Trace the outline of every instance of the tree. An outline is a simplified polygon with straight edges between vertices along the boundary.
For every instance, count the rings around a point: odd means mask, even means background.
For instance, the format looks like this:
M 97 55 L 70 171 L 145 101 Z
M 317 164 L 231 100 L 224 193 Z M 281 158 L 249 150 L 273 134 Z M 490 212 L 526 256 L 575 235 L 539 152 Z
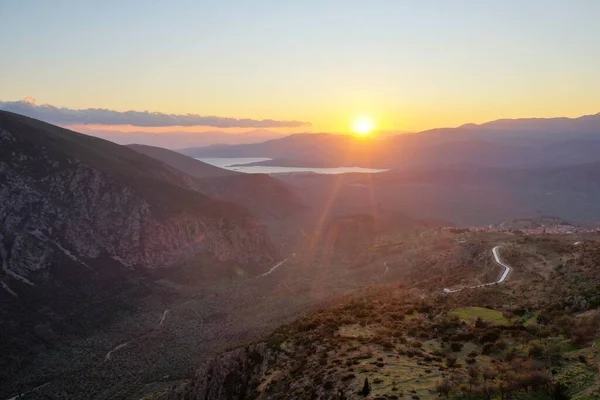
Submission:
M 557 383 L 553 388 L 553 395 L 554 399 L 559 400 L 568 400 L 569 396 L 567 394 L 567 387 L 560 383 Z
M 371 390 L 369 382 L 367 377 L 365 377 L 364 384 L 360 394 L 366 397 L 367 396 L 368 396 Z
M 452 383 L 449 380 L 445 379 L 441 381 L 436 385 L 436 389 L 438 393 L 446 398 L 449 398 L 451 392 L 453 387 Z
M 480 375 L 480 371 L 478 367 L 474 366 L 470 366 L 468 369 L 468 373 L 469 377 L 476 381 L 479 377 Z

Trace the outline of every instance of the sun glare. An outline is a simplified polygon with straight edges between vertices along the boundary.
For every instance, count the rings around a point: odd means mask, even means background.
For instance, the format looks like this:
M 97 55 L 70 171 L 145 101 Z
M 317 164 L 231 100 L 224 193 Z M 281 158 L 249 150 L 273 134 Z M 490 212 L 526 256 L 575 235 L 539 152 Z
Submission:
M 375 125 L 372 119 L 366 116 L 361 116 L 354 119 L 352 123 L 352 131 L 356 134 L 360 136 L 364 136 L 368 135 L 372 132 L 375 127 Z

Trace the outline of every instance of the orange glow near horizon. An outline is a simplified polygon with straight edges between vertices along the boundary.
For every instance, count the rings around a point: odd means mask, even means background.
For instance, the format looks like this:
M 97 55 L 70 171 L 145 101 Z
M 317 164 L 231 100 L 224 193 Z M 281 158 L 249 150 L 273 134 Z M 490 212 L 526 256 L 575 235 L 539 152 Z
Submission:
M 284 136 L 297 133 L 317 133 L 352 134 L 358 137 L 368 138 L 376 134 L 393 134 L 415 133 L 429 129 L 457 127 L 469 123 L 480 124 L 504 118 L 514 119 L 523 118 L 553 118 L 557 117 L 576 118 L 586 115 L 596 114 L 599 110 L 591 108 L 582 112 L 573 111 L 560 113 L 544 112 L 527 112 L 523 110 L 516 112 L 510 112 L 500 107 L 495 111 L 484 112 L 460 113 L 453 108 L 442 109 L 434 113 L 421 109 L 402 108 L 402 112 L 396 112 L 377 106 L 376 116 L 371 114 L 363 116 L 346 111 L 350 109 L 357 109 L 353 104 L 347 107 L 322 111 L 312 117 L 308 115 L 301 115 L 297 119 L 309 120 L 313 126 L 290 128 L 226 128 L 203 126 L 180 126 L 154 127 L 123 125 L 77 124 L 62 125 L 66 128 L 79 132 L 89 132 L 152 133 L 156 134 L 185 133 L 192 135 L 197 133 L 220 132 L 234 135 L 260 131 L 271 132 Z M 368 128 L 369 122 L 358 122 L 363 118 L 370 119 L 372 127 L 368 134 L 363 134 L 359 131 L 364 128 L 355 128 L 355 124 L 365 124 Z M 280 118 L 294 119 L 294 116 L 284 115 Z
M 63 127 L 76 131 L 116 131 L 125 133 L 136 132 L 145 132 L 150 133 L 167 134 L 175 132 L 180 133 L 190 133 L 219 132 L 235 134 L 241 134 L 254 131 L 267 131 L 279 133 L 283 135 L 294 133 L 298 133 L 310 131 L 310 129 L 304 128 L 227 128 L 203 126 L 177 126 L 153 127 L 126 125 L 113 125 L 91 124 L 71 124 Z

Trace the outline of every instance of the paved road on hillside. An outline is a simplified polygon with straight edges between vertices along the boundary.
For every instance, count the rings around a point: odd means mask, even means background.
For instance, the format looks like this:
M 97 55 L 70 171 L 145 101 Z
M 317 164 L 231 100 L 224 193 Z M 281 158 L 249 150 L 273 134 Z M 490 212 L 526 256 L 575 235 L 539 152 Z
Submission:
M 260 275 L 257 277 L 263 277 L 269 275 L 275 271 L 278 268 L 285 263 L 288 259 L 287 258 L 282 261 L 278 263 L 270 269 L 267 272 Z
M 170 311 L 170 309 L 166 309 L 163 313 L 159 322 L 159 323 L 156 328 L 155 328 L 146 334 L 143 335 L 131 341 L 120 344 L 108 352 L 105 357 L 105 361 L 110 360 L 113 353 L 124 347 L 125 347 L 134 342 L 138 340 L 159 329 L 163 324 L 167 315 Z
M 32 393 L 50 384 L 52 382 L 48 382 L 44 384 L 43 384 L 28 391 L 15 396 L 8 399 L 6 400 L 17 400 L 21 398 L 30 393 Z
M 457 289 L 449 289 L 447 288 L 442 291 L 445 293 L 453 293 L 458 292 L 465 289 L 471 289 L 484 287 L 502 283 L 505 282 L 512 269 L 511 267 L 502 261 L 499 254 L 499 250 L 501 246 L 497 246 L 492 249 L 492 253 L 497 264 L 504 268 L 503 273 L 497 281 L 487 283 L 474 286 Z
M 158 325 L 147 333 L 127 342 L 122 343 L 118 345 L 108 352 L 105 356 L 104 361 L 110 361 L 113 354 L 123 348 L 152 333 L 157 331 L 163 326 L 168 315 L 171 311 L 170 309 L 166 309 L 163 313 L 159 321 Z M 6 400 L 16 400 L 23 396 L 38 390 L 52 383 L 52 381 L 50 381 L 32 389 L 26 392 L 21 393 L 15 396 Z M 258 276 L 259 278 L 267 276 L 271 274 L 288 261 L 287 258 L 276 264 L 266 272 Z M 202 324 L 203 322 L 202 317 L 200 317 Z M 387 264 L 386 266 L 386 273 L 387 271 Z
M 113 353 L 125 347 L 134 342 L 147 335 L 145 334 L 140 337 L 130 341 L 120 344 L 108 352 L 105 357 L 105 361 L 110 360 Z M 275 265 L 265 273 L 258 276 L 259 277 L 263 277 L 269 275 L 286 262 L 288 259 L 286 258 Z M 171 311 L 168 309 L 163 312 L 163 313 L 158 325 L 158 326 L 148 333 L 153 332 L 160 328 L 163 324 L 167 315 Z

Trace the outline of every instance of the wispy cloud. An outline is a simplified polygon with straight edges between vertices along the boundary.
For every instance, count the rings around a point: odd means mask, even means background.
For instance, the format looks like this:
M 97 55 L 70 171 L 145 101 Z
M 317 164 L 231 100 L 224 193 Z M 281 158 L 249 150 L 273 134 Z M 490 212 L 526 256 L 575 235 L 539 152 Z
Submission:
M 204 126 L 220 128 L 290 128 L 310 126 L 308 122 L 265 119 L 261 120 L 255 119 L 242 119 L 212 116 L 203 116 L 196 114 L 169 114 L 157 112 L 139 111 L 126 111 L 122 112 L 113 110 L 96 108 L 82 109 L 59 108 L 48 104 L 38 105 L 35 99 L 29 97 L 19 101 L 0 101 L 0 109 L 24 115 L 58 125 L 86 124 L 117 125 L 129 125 L 141 127 L 198 126 Z

